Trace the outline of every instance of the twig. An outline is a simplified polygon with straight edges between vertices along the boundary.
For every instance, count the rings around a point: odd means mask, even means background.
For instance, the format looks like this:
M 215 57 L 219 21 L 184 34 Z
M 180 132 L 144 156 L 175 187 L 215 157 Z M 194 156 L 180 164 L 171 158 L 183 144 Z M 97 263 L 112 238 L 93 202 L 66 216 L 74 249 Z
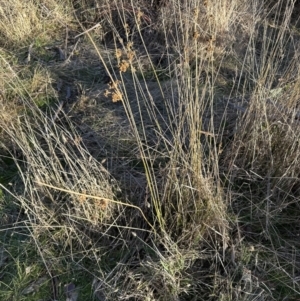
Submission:
M 74 37 L 75 39 L 85 34 L 98 27 L 102 25 L 99 23 L 98 23 L 92 27 L 91 28 L 86 30 L 83 32 L 79 34 Z
M 83 196 L 87 198 L 91 198 L 99 200 L 102 200 L 117 204 L 122 205 L 133 208 L 137 209 L 150 227 L 155 233 L 155 230 L 153 226 L 148 220 L 141 209 L 141 208 L 138 207 L 134 205 L 125 203 L 124 202 L 116 201 L 112 199 L 101 197 L 85 194 L 81 193 L 66 189 L 61 188 L 44 183 L 38 181 L 34 181 L 39 185 L 44 186 L 50 188 L 60 191 L 76 195 L 81 196 Z

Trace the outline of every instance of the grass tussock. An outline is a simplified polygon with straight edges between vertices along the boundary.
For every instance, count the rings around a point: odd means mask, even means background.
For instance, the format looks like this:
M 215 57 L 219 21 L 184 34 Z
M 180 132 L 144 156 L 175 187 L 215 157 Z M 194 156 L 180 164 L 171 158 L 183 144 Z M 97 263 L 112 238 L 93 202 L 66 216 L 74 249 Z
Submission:
M 191 300 L 298 300 L 300 295 L 299 281 L 300 261 L 298 237 L 299 227 L 299 61 L 298 51 L 300 39 L 297 1 L 253 1 L 235 0 L 191 1 L 172 0 L 156 1 L 88 1 L 15 1 L 0 3 L 0 141 L 1 145 L 0 178 L 0 289 L 1 300 Z

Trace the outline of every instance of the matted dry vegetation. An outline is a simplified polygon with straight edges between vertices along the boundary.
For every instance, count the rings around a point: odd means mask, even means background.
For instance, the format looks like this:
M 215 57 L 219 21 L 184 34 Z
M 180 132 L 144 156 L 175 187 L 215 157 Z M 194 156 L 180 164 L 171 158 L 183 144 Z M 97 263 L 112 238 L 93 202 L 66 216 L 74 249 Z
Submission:
M 123 0 L 52 0 L 0 1 L 0 135 L 1 149 L 0 172 L 0 300 L 158 300 L 162 301 L 231 300 L 300 300 L 299 207 L 300 187 L 299 182 L 300 164 L 299 54 L 300 31 L 298 1 L 198 0 L 131 1 Z

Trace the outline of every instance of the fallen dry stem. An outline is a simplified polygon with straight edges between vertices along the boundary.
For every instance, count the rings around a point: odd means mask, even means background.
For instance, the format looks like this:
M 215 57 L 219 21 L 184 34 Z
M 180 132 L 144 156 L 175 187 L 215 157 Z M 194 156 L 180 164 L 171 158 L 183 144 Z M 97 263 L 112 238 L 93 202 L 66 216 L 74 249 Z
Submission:
M 70 190 L 65 189 L 61 188 L 51 185 L 37 181 L 34 182 L 38 184 L 39 185 L 44 186 L 50 188 L 63 192 L 64 192 L 75 195 L 82 196 L 87 198 L 91 198 L 99 200 L 103 200 L 109 202 L 125 206 L 133 208 L 138 210 L 141 214 L 144 219 L 154 232 L 155 233 L 156 232 L 154 227 L 153 226 L 148 220 L 141 209 L 141 208 L 138 207 L 134 205 L 118 201 L 102 197 L 99 197 L 91 195 L 81 193 Z

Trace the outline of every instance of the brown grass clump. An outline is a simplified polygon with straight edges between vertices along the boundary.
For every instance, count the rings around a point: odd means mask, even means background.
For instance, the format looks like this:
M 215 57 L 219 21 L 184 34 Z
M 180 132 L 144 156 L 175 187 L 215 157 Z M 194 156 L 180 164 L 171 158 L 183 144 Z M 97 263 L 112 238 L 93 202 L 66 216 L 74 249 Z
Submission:
M 38 218 L 37 223 L 49 227 L 58 223 L 58 220 L 52 218 L 55 211 L 56 218 L 60 219 L 65 215 L 71 214 L 74 219 L 84 220 L 92 224 L 100 226 L 105 220 L 112 217 L 115 205 L 108 201 L 115 198 L 107 171 L 91 157 L 87 153 L 79 138 L 71 124 L 63 124 L 63 118 L 59 121 L 53 116 L 48 116 L 43 113 L 33 104 L 25 102 L 32 115 L 21 118 L 16 123 L 11 121 L 6 129 L 7 134 L 14 138 L 15 147 L 22 155 L 27 172 L 22 176 L 27 192 L 21 199 L 25 209 Z M 63 196 L 61 189 L 72 194 Z M 96 195 L 96 199 L 90 198 L 91 195 Z
M 22 1 L 10 1 L 9 3 L 5 1 L 0 1 L 0 38 L 1 44 L 8 48 L 20 46 L 23 47 L 30 44 L 35 40 L 40 40 L 53 38 L 58 34 L 54 31 L 59 31 L 67 26 L 70 26 L 72 19 L 71 11 L 65 6 L 63 2 L 49 0 L 46 4 L 42 1 L 27 1 L 25 6 Z

